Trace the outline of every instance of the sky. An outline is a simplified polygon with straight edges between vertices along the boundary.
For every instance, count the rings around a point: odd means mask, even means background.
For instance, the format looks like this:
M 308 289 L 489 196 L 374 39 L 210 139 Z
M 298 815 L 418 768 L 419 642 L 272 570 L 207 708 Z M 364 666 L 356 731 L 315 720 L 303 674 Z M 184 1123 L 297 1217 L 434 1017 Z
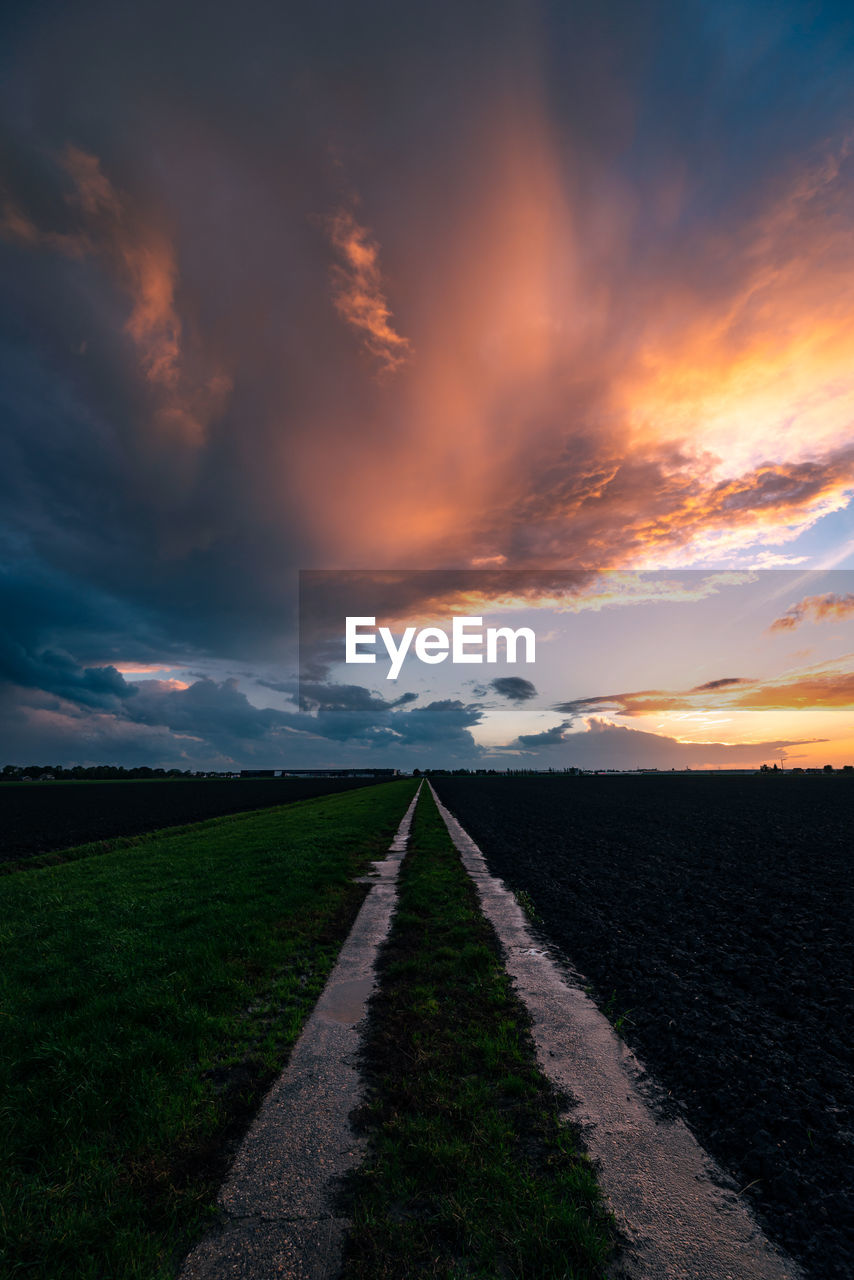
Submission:
M 388 3 L 92 3 L 4 5 L 0 41 L 0 761 L 215 768 L 361 764 L 496 767 L 741 767 L 854 763 L 854 234 L 854 18 L 848 5 L 774 2 Z M 299 668 L 299 572 L 338 572 L 337 639 L 348 609 L 398 629 L 464 613 L 536 628 L 539 654 L 533 667 L 409 667 L 391 689 L 383 670 L 343 664 L 333 643 Z

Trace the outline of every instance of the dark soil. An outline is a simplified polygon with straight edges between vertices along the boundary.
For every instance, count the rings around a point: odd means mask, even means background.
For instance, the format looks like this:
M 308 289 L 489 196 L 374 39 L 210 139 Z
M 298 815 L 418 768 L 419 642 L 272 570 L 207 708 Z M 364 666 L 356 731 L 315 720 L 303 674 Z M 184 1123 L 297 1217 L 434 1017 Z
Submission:
M 80 844 L 122 836 L 129 836 L 174 825 L 183 825 L 233 813 L 258 809 L 316 797 L 365 785 L 366 779 L 262 779 L 87 782 L 4 783 L 0 788 L 0 862 L 7 862 Z
M 593 988 L 593 995 L 612 1017 L 627 1014 L 621 1032 L 681 1112 L 704 1146 L 732 1173 L 770 1235 L 803 1263 L 814 1280 L 851 1280 L 854 1270 L 854 783 L 846 777 L 671 777 L 437 778 L 437 792 L 481 847 L 494 873 L 531 896 L 546 935 Z

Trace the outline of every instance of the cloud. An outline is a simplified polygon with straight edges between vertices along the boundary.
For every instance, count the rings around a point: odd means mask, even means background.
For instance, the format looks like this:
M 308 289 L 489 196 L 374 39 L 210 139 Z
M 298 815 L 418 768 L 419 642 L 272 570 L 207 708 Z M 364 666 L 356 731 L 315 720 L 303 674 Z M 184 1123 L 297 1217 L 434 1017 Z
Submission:
M 114 666 L 82 667 L 68 653 L 45 649 L 34 655 L 6 637 L 0 639 L 0 678 L 24 688 L 44 690 L 63 698 L 70 699 L 83 706 L 100 707 L 115 707 L 118 702 L 136 694 L 136 686 L 127 683 L 122 675 Z
M 536 696 L 537 690 L 533 683 L 523 678 L 511 676 L 509 677 L 497 677 L 491 681 L 489 687 L 502 696 L 514 702 L 524 702 Z
M 608 712 L 625 716 L 633 716 L 683 710 L 696 705 L 695 691 L 685 692 L 673 692 L 651 689 L 585 697 L 555 704 L 553 708 L 556 712 L 576 716 L 594 711 Z M 702 704 L 707 705 L 707 698 Z
M 722 767 L 726 766 L 752 768 L 768 760 L 785 758 L 792 748 L 819 741 L 815 739 L 776 740 L 734 744 L 717 742 L 686 743 L 665 735 L 615 725 L 596 717 L 589 717 L 584 731 L 565 733 L 554 742 L 563 748 L 561 757 L 553 760 L 554 765 L 588 768 L 634 769 L 639 768 L 673 769 Z M 565 730 L 565 726 L 559 726 L 554 733 Z
M 59 158 L 58 167 L 72 182 L 71 190 L 64 193 L 64 202 L 77 224 L 68 231 L 44 230 L 7 195 L 0 212 L 0 235 L 30 249 L 43 249 L 75 259 L 90 258 L 100 261 L 129 299 L 132 307 L 123 327 L 135 346 L 141 372 L 158 395 L 156 420 L 170 436 L 198 446 L 212 417 L 222 409 L 232 381 L 221 369 L 213 369 L 201 378 L 186 374 L 184 352 L 184 327 L 176 307 L 177 267 L 174 250 L 164 226 L 126 195 L 118 192 L 102 169 L 99 157 L 68 143 Z
M 153 383 L 172 388 L 177 384 L 180 374 L 182 326 L 174 305 L 176 269 L 172 247 L 160 229 L 145 222 L 139 211 L 116 191 L 102 169 L 98 158 L 70 144 L 65 149 L 60 163 L 74 184 L 74 190 L 67 198 L 70 205 L 82 214 L 83 227 L 76 240 L 78 251 L 103 256 L 116 274 L 131 300 L 133 309 L 124 326 L 136 345 L 145 376 Z
M 848 141 L 852 50 L 832 14 L 764 6 L 748 26 L 724 6 L 711 31 L 701 8 L 497 3 L 488 14 L 471 3 L 333 5 L 299 12 L 246 0 L 239 23 L 219 0 L 143 10 L 95 2 L 53 7 L 42 22 L 0 14 L 3 120 L 0 347 L 2 545 L 34 613 L 5 612 L 7 668 L 20 698 L 52 697 L 84 735 L 83 695 L 104 736 L 108 716 L 129 733 L 153 732 L 130 715 L 205 721 L 236 745 L 320 741 L 321 718 L 358 751 L 383 734 L 391 742 L 412 705 L 371 706 L 371 694 L 329 692 L 296 722 L 260 720 L 229 690 L 134 694 L 93 671 L 131 661 L 217 667 L 294 671 L 297 568 L 457 566 L 455 582 L 388 583 L 375 612 L 520 607 L 553 598 L 567 609 L 611 606 L 588 589 L 598 567 L 732 565 L 822 556 L 853 489 L 854 161 Z M 432 718 L 449 726 L 473 713 L 445 707 Z M 477 567 L 508 575 L 478 582 Z
M 39 729 L 43 730 L 42 750 L 53 756 L 68 749 L 74 737 L 115 749 L 122 743 L 139 760 L 134 744 L 173 743 L 163 757 L 208 763 L 216 759 L 222 768 L 251 760 L 279 764 L 293 763 L 295 754 L 317 764 L 343 750 L 364 753 L 374 762 L 418 763 L 423 756 L 435 764 L 444 759 L 477 758 L 480 753 L 470 730 L 482 720 L 481 706 L 444 698 L 413 709 L 418 696 L 410 691 L 389 702 L 361 686 L 258 679 L 256 683 L 300 699 L 294 710 L 255 706 L 234 676 L 219 680 L 203 675 L 190 682 L 169 679 L 128 680 L 112 665 L 83 667 L 69 655 L 45 650 L 36 651 L 0 644 L 0 690 L 5 701 L 19 710 L 9 720 L 24 741 L 34 745 Z M 5 748 L 15 754 L 8 737 Z
M 672 691 L 653 689 L 584 697 L 558 703 L 552 709 L 559 713 L 577 716 L 597 711 L 632 717 L 665 713 L 702 712 L 712 707 L 716 710 L 762 710 L 822 708 L 854 705 L 854 674 L 850 656 L 811 668 L 794 670 L 781 677 L 762 679 L 727 677 L 710 681 L 686 691 Z
M 125 660 L 148 665 L 171 646 L 150 617 L 113 596 L 22 557 L 17 559 L 6 550 L 0 571 L 0 680 L 28 689 L 39 689 L 58 696 L 75 698 L 90 705 L 109 706 L 133 696 L 137 687 L 126 681 L 118 666 Z
M 739 694 L 734 703 L 738 708 L 767 710 L 786 709 L 799 710 L 811 708 L 854 707 L 854 670 L 842 670 L 837 667 L 823 672 L 795 673 L 781 680 L 766 682 Z
M 53 763 L 93 765 L 113 762 L 133 766 L 226 769 L 232 762 L 200 739 L 177 734 L 164 727 L 139 724 L 101 710 L 81 709 L 69 703 L 42 704 L 36 699 L 23 703 L 13 687 L 0 685 L 0 758 L 24 764 L 49 761 Z
M 519 735 L 514 744 L 529 748 L 537 748 L 557 746 L 569 741 L 569 731 L 573 722 L 569 719 L 550 729 L 536 733 Z
M 22 39 L 16 62 L 23 85 L 45 64 L 65 86 L 35 114 L 73 141 L 65 153 L 78 219 L 70 229 L 44 215 L 46 170 L 27 153 L 12 230 L 19 244 L 49 235 L 74 237 L 75 251 L 109 264 L 131 306 L 122 320 L 147 383 L 173 392 L 174 429 L 209 433 L 228 398 L 219 377 L 250 389 L 224 430 L 245 436 L 247 457 L 205 458 L 211 489 L 199 495 L 200 517 L 217 526 L 217 500 L 245 481 L 259 505 L 237 536 L 273 540 L 272 500 L 292 512 L 318 563 L 392 563 L 390 547 L 409 564 L 468 562 L 516 565 L 684 562 L 772 552 L 846 504 L 853 478 L 845 447 L 851 404 L 849 201 L 852 169 L 841 108 L 818 121 L 788 85 L 798 83 L 810 104 L 821 99 L 829 62 L 789 47 L 772 14 L 762 14 L 750 59 L 724 21 L 712 48 L 697 15 L 679 26 L 678 59 L 704 66 L 709 133 L 690 128 L 678 80 L 650 78 L 644 54 L 654 30 L 642 15 L 627 23 L 624 5 L 574 13 L 571 24 L 543 12 L 544 49 L 508 5 L 493 16 L 487 71 L 481 22 L 472 6 L 452 7 L 458 61 L 450 68 L 436 30 L 415 13 L 394 20 L 370 4 L 355 18 L 337 10 L 332 32 L 312 17 L 285 31 L 285 19 L 253 7 L 253 55 L 235 58 L 215 22 L 199 45 L 199 12 L 191 5 L 160 62 L 162 106 L 141 74 L 140 52 L 153 38 L 126 18 L 100 36 L 95 14 L 70 16 Z M 377 396 L 335 332 L 327 304 L 329 238 L 338 259 L 333 287 L 339 312 L 383 369 L 394 369 L 418 347 L 411 374 Z M 394 269 L 395 309 L 406 315 L 407 336 L 393 323 L 376 235 L 346 206 L 318 228 L 318 209 L 332 207 L 330 166 L 360 190 Z M 758 70 L 768 79 L 764 110 L 730 117 Z M 42 280 L 34 309 L 70 311 L 73 301 Z M 103 351 L 116 319 L 104 310 L 86 349 Z M 63 39 L 80 51 L 79 80 L 64 79 Z M 615 63 L 591 56 L 605 36 Z M 288 478 L 298 474 L 304 496 L 292 493 Z M 380 57 L 399 40 L 401 58 Z M 99 62 L 104 39 L 116 47 Z
M 478 616 L 505 609 L 511 611 L 543 604 L 566 610 L 584 607 L 601 576 L 592 571 L 483 569 L 467 568 L 446 570 L 310 571 L 301 572 L 300 627 L 302 669 L 307 676 L 343 656 L 343 618 L 349 615 L 374 616 L 387 625 L 445 625 L 452 614 Z M 613 603 L 620 595 L 616 587 L 609 598 Z M 645 591 L 661 592 L 663 588 L 646 586 Z M 623 583 L 626 593 L 631 596 L 631 584 Z M 701 588 L 701 593 L 714 588 Z
M 822 595 L 807 597 L 792 606 L 780 617 L 773 622 L 769 630 L 790 630 L 809 620 L 817 622 L 829 619 L 835 621 L 854 615 L 854 593 L 837 594 L 830 593 Z
M 854 490 L 854 451 L 848 445 L 800 462 L 767 462 L 722 480 L 715 478 L 722 462 L 718 457 L 698 455 L 688 448 L 647 445 L 645 449 L 624 453 L 605 476 L 568 467 L 536 478 L 535 490 L 490 536 L 491 545 L 516 548 L 515 561 L 553 562 L 566 557 L 567 542 L 600 559 L 604 566 L 626 565 L 641 568 L 721 561 L 746 549 L 791 544 L 825 516 L 846 507 Z
M 360 225 L 348 210 L 340 210 L 328 221 L 330 238 L 344 265 L 333 267 L 333 298 L 336 309 L 348 324 L 361 335 L 365 348 L 376 358 L 383 373 L 393 373 L 413 355 L 409 340 L 396 332 L 391 322 L 392 314 L 384 294 L 379 262 L 379 246 L 371 237 L 368 229 Z
M 390 718 L 390 726 L 405 746 L 432 745 L 457 757 L 464 750 L 475 756 L 481 754 L 469 730 L 482 720 L 483 714 L 479 704 L 467 704 L 455 699 L 442 699 L 406 713 L 394 712 Z
M 392 700 L 383 699 L 362 686 L 330 683 L 319 679 L 305 679 L 284 681 L 256 680 L 260 686 L 285 693 L 299 704 L 301 710 L 307 711 L 315 709 L 355 711 L 386 711 L 410 704 L 418 699 L 418 694 L 411 691 L 407 692 Z
M 725 677 L 712 680 L 695 687 L 691 692 L 701 693 L 724 689 L 751 682 L 742 677 Z

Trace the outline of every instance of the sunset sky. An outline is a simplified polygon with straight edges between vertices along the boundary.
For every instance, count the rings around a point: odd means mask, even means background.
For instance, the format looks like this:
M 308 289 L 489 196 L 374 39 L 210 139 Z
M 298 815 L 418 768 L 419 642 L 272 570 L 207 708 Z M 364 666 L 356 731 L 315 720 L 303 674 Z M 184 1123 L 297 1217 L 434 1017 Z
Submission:
M 0 397 L 0 763 L 116 763 L 215 769 L 347 764 L 707 768 L 854 763 L 854 18 L 850 5 L 676 0 L 525 3 L 122 3 L 6 5 L 0 25 Z M 324 649 L 298 682 L 299 570 L 419 571 L 385 578 L 381 620 L 397 626 L 465 611 L 536 628 L 540 642 L 534 668 L 421 668 L 393 683 Z M 371 611 L 343 577 L 340 615 Z

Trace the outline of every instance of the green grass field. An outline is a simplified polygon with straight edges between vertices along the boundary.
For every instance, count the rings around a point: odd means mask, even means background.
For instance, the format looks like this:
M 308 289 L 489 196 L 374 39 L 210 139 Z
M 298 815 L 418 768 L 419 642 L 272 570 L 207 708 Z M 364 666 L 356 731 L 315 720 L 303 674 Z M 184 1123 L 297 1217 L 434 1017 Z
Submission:
M 141 837 L 117 850 L 3 878 L 0 891 L 0 1273 L 49 1280 L 173 1280 L 184 1252 L 204 1228 L 229 1156 L 268 1083 L 276 1076 L 317 997 L 367 890 L 352 878 L 371 858 L 383 856 L 415 787 L 401 781 Z
M 368 1159 L 352 1180 L 354 1228 L 348 1247 L 345 1280 L 403 1280 L 412 1276 L 446 1280 L 591 1280 L 602 1275 L 612 1247 L 612 1225 L 602 1206 L 590 1164 L 577 1148 L 572 1131 L 559 1121 L 560 1101 L 536 1067 L 529 1020 L 504 971 L 494 933 L 480 911 L 474 887 L 463 868 L 429 792 L 423 790 L 416 811 L 410 848 L 401 870 L 399 906 L 381 964 L 381 990 L 372 1002 L 365 1062 L 370 1094 L 362 1119 L 370 1143 Z

